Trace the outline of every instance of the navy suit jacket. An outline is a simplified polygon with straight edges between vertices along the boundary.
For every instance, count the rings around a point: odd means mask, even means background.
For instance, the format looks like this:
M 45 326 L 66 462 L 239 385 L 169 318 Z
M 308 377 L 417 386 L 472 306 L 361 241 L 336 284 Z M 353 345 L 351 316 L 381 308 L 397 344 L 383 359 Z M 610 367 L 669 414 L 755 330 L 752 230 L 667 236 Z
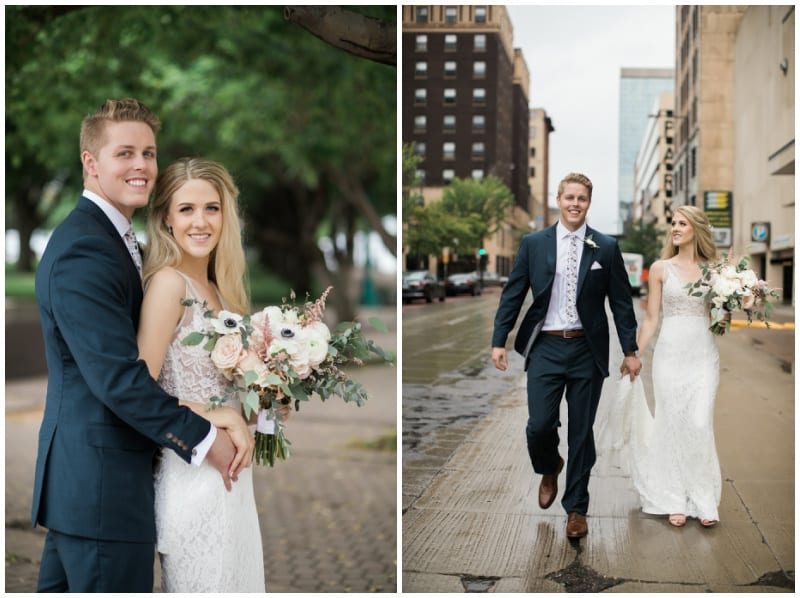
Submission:
M 608 298 L 620 342 L 624 352 L 637 350 L 636 337 L 637 326 L 631 296 L 631 288 L 620 250 L 616 240 L 587 226 L 586 237 L 590 236 L 598 248 L 584 245 L 579 270 L 576 306 L 596 365 L 604 376 L 608 376 L 609 330 L 604 300 Z M 555 276 L 557 251 L 556 226 L 554 225 L 523 237 L 515 263 L 502 292 L 495 318 L 492 347 L 505 347 L 506 340 L 515 324 L 529 289 L 533 295 L 533 303 L 522 320 L 515 341 L 515 349 L 524 356 L 526 370 L 530 349 L 543 324 L 548 310 Z M 601 268 L 591 269 L 595 261 Z
M 44 338 L 48 371 L 47 397 L 39 438 L 32 507 L 32 523 L 67 534 L 104 540 L 152 543 L 155 539 L 153 463 L 159 444 L 172 449 L 188 462 L 193 448 L 209 433 L 210 424 L 163 391 L 151 377 L 144 361 L 138 359 L 137 330 L 143 294 L 141 281 L 123 240 L 103 211 L 83 196 L 71 214 L 54 230 L 37 271 L 35 289 Z

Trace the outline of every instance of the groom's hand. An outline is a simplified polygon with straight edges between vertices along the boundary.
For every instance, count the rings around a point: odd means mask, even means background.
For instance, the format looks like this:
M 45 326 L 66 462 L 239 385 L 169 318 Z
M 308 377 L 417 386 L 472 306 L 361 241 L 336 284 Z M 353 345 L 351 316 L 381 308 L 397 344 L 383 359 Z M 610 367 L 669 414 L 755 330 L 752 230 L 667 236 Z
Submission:
M 508 365 L 507 358 L 507 354 L 505 348 L 501 347 L 492 347 L 492 360 L 495 367 L 500 370 L 503 371 L 507 370 Z
M 642 366 L 641 359 L 635 355 L 625 356 L 620 369 L 622 376 L 629 375 L 632 382 L 640 373 Z
M 216 437 L 214 442 L 206 455 L 206 459 L 209 464 L 221 473 L 225 487 L 230 492 L 232 488 L 232 463 L 236 454 L 236 449 L 227 432 L 223 429 L 218 429 Z

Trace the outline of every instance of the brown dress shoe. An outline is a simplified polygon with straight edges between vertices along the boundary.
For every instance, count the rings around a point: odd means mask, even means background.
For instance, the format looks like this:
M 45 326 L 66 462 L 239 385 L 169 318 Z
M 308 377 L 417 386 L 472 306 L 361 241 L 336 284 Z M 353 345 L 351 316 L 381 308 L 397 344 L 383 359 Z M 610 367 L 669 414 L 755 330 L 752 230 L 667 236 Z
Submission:
M 572 538 L 581 538 L 587 535 L 588 531 L 588 527 L 585 515 L 574 512 L 568 514 L 568 518 L 566 530 L 567 537 Z
M 552 474 L 544 474 L 541 480 L 539 490 L 539 505 L 542 509 L 546 509 L 550 507 L 556 498 L 558 490 L 557 483 L 558 476 L 563 468 L 564 464 L 564 459 L 559 457 L 560 461 L 557 471 Z

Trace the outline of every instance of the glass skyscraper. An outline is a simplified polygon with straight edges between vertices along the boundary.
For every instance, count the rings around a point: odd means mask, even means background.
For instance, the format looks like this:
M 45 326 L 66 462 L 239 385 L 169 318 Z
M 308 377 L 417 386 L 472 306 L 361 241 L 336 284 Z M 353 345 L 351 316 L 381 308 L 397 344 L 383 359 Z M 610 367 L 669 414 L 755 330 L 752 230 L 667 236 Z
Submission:
M 663 91 L 674 91 L 674 70 L 659 68 L 622 68 L 621 73 L 620 88 L 619 143 L 618 183 L 619 217 L 620 233 L 624 223 L 628 216 L 634 197 L 634 164 L 646 130 L 648 118 L 658 94 Z

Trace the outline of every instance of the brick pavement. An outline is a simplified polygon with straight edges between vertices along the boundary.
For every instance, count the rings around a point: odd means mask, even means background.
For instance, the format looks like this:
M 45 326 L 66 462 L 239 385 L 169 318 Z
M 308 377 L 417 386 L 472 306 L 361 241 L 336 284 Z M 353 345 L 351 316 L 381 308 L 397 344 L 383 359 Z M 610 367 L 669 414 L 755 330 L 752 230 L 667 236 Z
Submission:
M 397 367 L 371 365 L 351 372 L 364 385 L 372 398 L 362 409 L 335 399 L 324 405 L 318 400 L 302 405 L 300 413 L 294 413 L 286 429 L 294 451 L 291 459 L 272 468 L 259 467 L 255 470 L 254 481 L 265 553 L 268 592 L 397 592 L 397 452 L 383 452 L 362 447 L 364 443 L 396 432 L 397 402 Z M 6 592 L 34 592 L 45 531 L 28 526 L 36 443 L 46 378 L 30 378 L 6 382 L 5 464 L 6 468 Z M 393 308 L 378 313 L 392 332 L 370 335 L 381 347 L 396 351 L 395 313 Z M 156 592 L 159 588 L 159 574 L 156 566 Z

